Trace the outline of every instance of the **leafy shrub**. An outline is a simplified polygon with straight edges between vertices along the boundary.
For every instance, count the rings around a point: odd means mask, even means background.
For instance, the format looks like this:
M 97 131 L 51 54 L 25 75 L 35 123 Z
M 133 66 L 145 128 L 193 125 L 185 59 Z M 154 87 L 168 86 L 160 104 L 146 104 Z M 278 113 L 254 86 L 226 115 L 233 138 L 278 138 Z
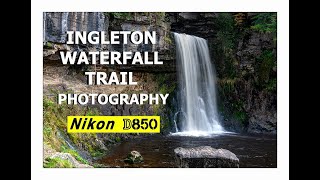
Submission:
M 253 26 L 250 27 L 253 29 L 262 32 L 267 33 L 271 33 L 276 32 L 277 26 L 277 19 L 276 13 L 259 13 L 259 14 L 253 17 Z

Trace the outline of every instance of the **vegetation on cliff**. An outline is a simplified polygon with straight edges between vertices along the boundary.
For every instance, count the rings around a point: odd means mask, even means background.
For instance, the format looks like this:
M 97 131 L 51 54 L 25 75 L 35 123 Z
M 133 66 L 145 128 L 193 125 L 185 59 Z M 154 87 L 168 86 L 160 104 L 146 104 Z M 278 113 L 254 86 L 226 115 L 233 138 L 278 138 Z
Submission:
M 66 133 L 67 121 L 67 116 L 72 115 L 99 115 L 99 112 L 97 110 L 87 107 L 84 108 L 79 106 L 73 105 L 68 105 L 65 103 L 58 105 L 55 101 L 53 97 L 48 97 L 44 96 L 43 103 L 43 126 L 44 144 L 58 152 L 70 153 L 75 159 L 84 164 L 88 164 L 88 160 L 84 159 L 84 157 L 80 156 L 78 150 L 81 151 L 88 152 L 91 157 L 102 155 L 101 148 L 97 142 L 97 134 L 87 133 L 83 134 L 77 133 Z M 54 165 L 61 166 L 69 166 L 64 161 L 60 161 L 57 158 L 53 159 L 48 159 L 48 164 L 44 165 L 50 167 Z
M 251 93 L 260 94 L 267 94 L 272 97 L 276 90 L 276 17 L 276 13 L 221 13 L 214 19 L 215 27 L 217 31 L 211 47 L 214 61 L 217 68 L 219 89 L 220 103 L 219 107 L 226 121 L 226 126 L 233 126 L 232 118 L 238 121 L 244 131 L 249 125 L 249 119 L 253 112 L 252 102 L 247 98 L 255 95 Z

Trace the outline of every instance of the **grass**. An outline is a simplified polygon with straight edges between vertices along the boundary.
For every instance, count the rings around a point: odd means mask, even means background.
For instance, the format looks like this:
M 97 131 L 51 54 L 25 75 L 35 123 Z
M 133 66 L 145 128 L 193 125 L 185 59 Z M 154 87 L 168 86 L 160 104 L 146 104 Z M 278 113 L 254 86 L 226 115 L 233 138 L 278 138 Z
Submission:
M 70 149 L 66 149 L 62 151 L 62 152 L 71 154 L 74 158 L 75 156 L 75 159 L 83 164 L 89 164 L 89 162 L 85 159 L 84 159 L 79 155 L 77 151 Z
M 63 146 L 66 146 L 65 140 L 59 136 L 59 133 L 63 133 L 66 136 L 77 146 L 82 148 L 87 151 L 92 155 L 96 155 L 99 148 L 98 144 L 94 143 L 97 137 L 96 134 L 90 133 L 83 134 L 79 133 L 72 133 L 68 134 L 66 131 L 67 123 L 67 116 L 74 115 L 86 115 L 90 116 L 99 115 L 98 111 L 87 107 L 83 107 L 75 105 L 68 105 L 65 103 L 59 105 L 55 102 L 53 98 L 44 97 L 43 102 L 43 113 L 44 111 L 43 118 L 44 118 L 43 127 L 44 143 L 50 144 L 51 147 L 57 151 L 61 150 Z M 77 156 L 80 161 L 85 162 L 79 155 L 74 152 L 71 152 L 72 155 Z
M 47 158 L 46 159 L 44 163 L 44 168 L 74 168 L 74 166 L 67 160 L 56 157 L 57 158 L 49 158 L 51 157 Z

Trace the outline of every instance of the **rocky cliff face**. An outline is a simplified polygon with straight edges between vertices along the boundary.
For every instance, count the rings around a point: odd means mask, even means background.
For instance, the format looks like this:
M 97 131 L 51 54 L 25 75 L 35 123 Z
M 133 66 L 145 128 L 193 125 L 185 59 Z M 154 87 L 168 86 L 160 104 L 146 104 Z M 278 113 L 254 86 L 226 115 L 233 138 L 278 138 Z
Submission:
M 48 41 L 58 43 L 66 43 L 66 31 L 108 31 L 108 25 L 109 21 L 107 17 L 101 12 L 79 12 L 81 13 L 73 12 L 66 12 L 64 13 L 56 12 L 54 13 L 44 13 L 43 23 L 44 27 L 44 42 Z
M 68 13 L 44 13 L 44 45 L 60 44 L 64 45 L 53 49 L 49 53 L 46 50 L 44 59 L 59 60 L 58 51 L 62 50 L 81 51 L 99 50 L 108 51 L 130 51 L 134 52 L 139 51 L 146 51 L 150 52 L 159 51 L 159 59 L 163 61 L 163 65 L 152 65 L 149 69 L 148 65 L 137 65 L 105 66 L 106 67 L 115 68 L 119 70 L 127 71 L 150 72 L 175 72 L 175 53 L 170 32 L 170 25 L 164 22 L 164 16 L 155 20 L 156 18 L 154 14 L 151 15 L 143 14 L 127 16 L 116 16 L 112 13 L 93 12 L 85 13 L 86 12 L 78 13 Z M 136 45 L 130 42 L 127 44 L 94 46 L 92 45 L 74 45 L 66 46 L 66 31 L 147 31 L 155 31 L 157 35 L 157 43 L 153 45 L 152 44 L 144 45 Z

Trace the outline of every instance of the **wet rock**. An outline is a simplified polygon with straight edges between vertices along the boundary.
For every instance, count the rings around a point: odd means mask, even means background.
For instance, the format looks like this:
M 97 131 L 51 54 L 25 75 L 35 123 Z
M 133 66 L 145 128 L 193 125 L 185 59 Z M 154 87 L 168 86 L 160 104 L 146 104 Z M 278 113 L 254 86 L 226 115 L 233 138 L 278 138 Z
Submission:
M 138 163 L 139 163 L 143 162 L 143 158 L 141 154 L 137 151 L 131 151 L 128 155 L 124 161 L 131 164 Z
M 239 166 L 239 160 L 236 155 L 228 150 L 224 149 L 216 149 L 209 146 L 198 146 L 200 147 L 189 148 L 185 148 L 179 147 L 175 149 L 174 149 L 176 165 L 177 167 L 186 168 L 195 168 L 199 167 L 204 168 L 225 168 L 229 167 L 238 168 Z
M 63 12 L 65 13 L 57 12 L 52 12 L 48 13 L 44 13 L 43 24 L 44 22 L 44 41 L 47 41 L 61 43 L 66 43 L 66 32 L 71 30 L 75 31 L 91 31 L 95 30 L 97 31 L 108 30 L 108 17 L 103 14 L 105 13 L 99 12 Z
M 253 133 L 265 133 L 276 134 L 277 132 L 277 113 L 271 114 L 272 113 L 262 112 L 257 112 L 249 119 L 249 123 L 248 132 Z
M 129 110 L 130 114 L 131 115 L 135 115 L 139 114 L 140 110 L 140 106 L 136 104 L 133 104 Z

